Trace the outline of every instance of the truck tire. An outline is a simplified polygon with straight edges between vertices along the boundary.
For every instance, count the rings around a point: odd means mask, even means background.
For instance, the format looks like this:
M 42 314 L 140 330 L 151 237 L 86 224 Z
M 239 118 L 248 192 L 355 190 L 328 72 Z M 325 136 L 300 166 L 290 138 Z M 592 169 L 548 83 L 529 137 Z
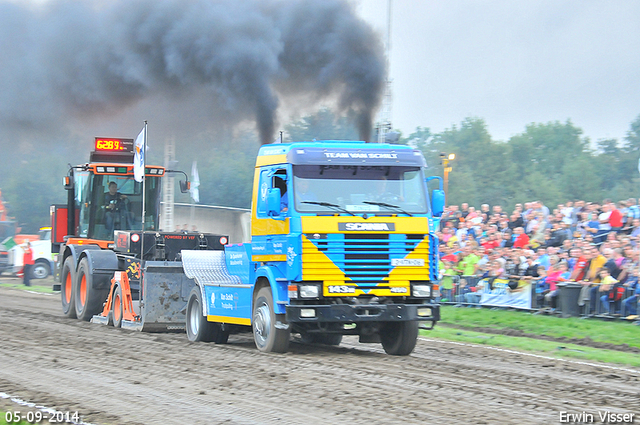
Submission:
M 122 290 L 120 285 L 117 285 L 113 295 L 112 304 L 112 312 L 111 310 L 112 315 L 113 325 L 115 328 L 119 328 L 122 326 L 123 312 L 123 303 Z
M 289 325 L 286 322 L 285 315 L 279 315 L 275 314 L 273 299 L 270 287 L 262 287 L 256 294 L 253 306 L 252 324 L 254 339 L 257 348 L 263 352 L 286 352 L 289 344 L 291 330 Z
M 74 319 L 76 318 L 75 303 L 75 269 L 72 256 L 68 256 L 65 260 L 62 267 L 60 276 L 61 288 L 61 295 L 62 309 L 64 316 Z
M 97 290 L 93 288 L 93 276 L 91 275 L 89 262 L 86 257 L 80 261 L 76 276 L 75 304 L 76 315 L 78 319 L 85 321 L 90 321 L 93 316 L 101 312 L 110 289 Z
M 31 270 L 31 279 L 43 279 L 49 276 L 51 269 L 49 263 L 45 260 L 37 260 L 33 266 Z
M 203 313 L 201 291 L 197 285 L 192 290 L 190 294 L 187 306 L 186 319 L 186 330 L 189 341 L 196 342 L 200 341 L 205 342 L 213 342 L 219 344 L 223 344 L 227 343 L 229 335 L 229 330 L 223 330 L 222 324 L 209 322 Z
M 388 322 L 381 327 L 380 336 L 382 345 L 386 353 L 390 355 L 408 355 L 414 350 L 417 340 L 419 329 L 419 323 L 416 321 L 405 321 L 403 322 Z

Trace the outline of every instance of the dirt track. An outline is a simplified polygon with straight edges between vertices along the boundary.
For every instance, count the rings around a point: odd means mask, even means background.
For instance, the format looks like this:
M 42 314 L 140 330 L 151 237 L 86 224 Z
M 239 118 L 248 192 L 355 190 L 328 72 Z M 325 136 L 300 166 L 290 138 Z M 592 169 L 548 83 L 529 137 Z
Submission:
M 36 294 L 0 287 L 0 392 L 62 411 L 79 411 L 84 421 L 94 424 L 339 424 L 405 423 L 436 424 L 454 423 L 485 424 L 501 423 L 538 424 L 560 423 L 560 412 L 591 413 L 599 424 L 598 411 L 635 413 L 636 423 L 640 423 L 640 372 L 577 364 L 473 347 L 420 340 L 414 353 L 407 358 L 384 355 L 378 345 L 359 345 L 355 339 L 346 338 L 341 347 L 333 348 L 292 343 L 290 353 L 283 355 L 258 353 L 249 335 L 231 336 L 229 345 L 189 343 L 184 334 L 156 334 L 140 333 L 66 319 L 60 314 L 59 295 Z M 5 399 L 0 399 L 0 411 L 25 409 Z

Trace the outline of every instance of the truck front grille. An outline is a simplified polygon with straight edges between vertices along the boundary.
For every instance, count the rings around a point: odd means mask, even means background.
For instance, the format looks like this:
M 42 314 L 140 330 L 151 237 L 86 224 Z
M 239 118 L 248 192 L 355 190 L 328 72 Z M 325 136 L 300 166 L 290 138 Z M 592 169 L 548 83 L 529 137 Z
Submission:
M 321 240 L 308 239 L 309 243 L 303 244 L 303 258 L 304 270 L 303 279 L 308 280 L 326 280 L 335 277 L 328 273 L 327 258 L 344 273 L 344 281 L 351 281 L 361 288 L 374 287 L 386 278 L 394 267 L 391 264 L 392 259 L 401 259 L 413 252 L 426 261 L 424 266 L 428 266 L 428 246 L 424 243 L 419 249 L 417 245 L 425 239 L 425 234 L 368 233 L 366 234 L 329 234 Z M 427 273 L 428 267 L 423 270 Z M 323 254 L 319 256 L 317 251 Z

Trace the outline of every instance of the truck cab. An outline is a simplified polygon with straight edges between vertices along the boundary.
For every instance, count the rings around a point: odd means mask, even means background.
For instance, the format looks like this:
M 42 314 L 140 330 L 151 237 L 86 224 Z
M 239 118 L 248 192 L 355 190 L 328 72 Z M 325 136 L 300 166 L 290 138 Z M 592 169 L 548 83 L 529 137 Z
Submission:
M 143 184 L 134 180 L 132 164 L 98 163 L 91 163 L 71 170 L 72 187 L 70 189 L 74 201 L 69 204 L 69 212 L 73 214 L 75 228 L 74 237 L 95 241 L 100 245 L 114 241 L 114 231 L 119 230 L 142 230 L 142 224 Z M 145 230 L 157 230 L 160 204 L 160 197 L 161 179 L 165 171 L 163 167 L 149 166 L 147 172 L 145 208 L 146 212 L 145 223 Z

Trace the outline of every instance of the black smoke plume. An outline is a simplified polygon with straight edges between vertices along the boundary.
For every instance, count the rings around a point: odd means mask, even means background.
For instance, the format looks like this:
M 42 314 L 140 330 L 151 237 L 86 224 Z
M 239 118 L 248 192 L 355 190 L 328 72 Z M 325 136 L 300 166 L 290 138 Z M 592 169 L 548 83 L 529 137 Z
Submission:
M 92 1 L 88 0 L 54 0 L 43 2 L 11 2 L 0 0 L 0 126 L 13 129 L 34 129 L 65 128 L 71 119 L 106 117 L 124 113 L 139 102 L 154 99 L 185 104 L 191 99 L 207 99 L 207 117 L 226 124 L 255 120 L 262 144 L 275 139 L 278 105 L 286 96 L 304 98 L 311 102 L 334 100 L 341 111 L 355 112 L 362 137 L 368 140 L 372 125 L 372 116 L 380 103 L 386 71 L 382 45 L 377 34 L 356 15 L 352 4 L 344 0 L 137 0 Z

